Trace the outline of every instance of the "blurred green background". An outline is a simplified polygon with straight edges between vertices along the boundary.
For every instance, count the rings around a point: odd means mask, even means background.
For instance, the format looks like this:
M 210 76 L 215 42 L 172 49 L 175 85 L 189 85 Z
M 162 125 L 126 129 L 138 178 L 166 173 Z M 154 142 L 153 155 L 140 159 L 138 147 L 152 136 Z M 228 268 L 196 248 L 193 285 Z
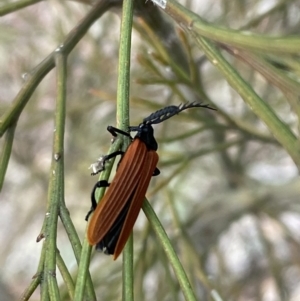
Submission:
M 154 127 L 159 145 L 159 162 L 160 176 L 153 178 L 147 196 L 171 239 L 199 300 L 212 300 L 210 287 L 216 288 L 224 300 L 300 300 L 300 235 L 299 198 L 300 188 L 297 168 L 288 154 L 215 68 L 209 63 L 190 37 L 149 1 L 138 1 L 131 58 L 131 124 L 136 125 L 151 113 L 167 105 L 203 99 L 223 113 L 192 109 Z M 1 194 L 0 231 L 0 295 L 11 294 L 3 301 L 17 299 L 30 282 L 36 271 L 42 243 L 35 243 L 44 219 L 50 169 L 56 92 L 55 71 L 52 70 L 42 81 L 21 114 L 15 134 L 12 153 Z M 120 18 L 116 7 L 102 16 L 91 28 L 71 53 L 68 60 L 67 114 L 65 138 L 65 200 L 80 238 L 83 239 L 86 225 L 84 218 L 90 207 L 90 192 L 98 177 L 91 177 L 88 167 L 109 149 L 111 136 L 106 130 L 107 125 L 115 125 L 117 76 Z M 0 20 L 0 114 L 6 111 L 34 68 L 63 41 L 66 36 L 90 9 L 90 1 L 65 1 L 49 0 L 6 14 Z M 243 28 L 256 33 L 282 36 L 300 33 L 300 1 L 236 0 L 205 1 L 185 0 L 182 4 L 215 25 L 235 29 Z M 180 289 L 162 249 L 142 212 L 134 228 L 136 300 L 183 300 Z M 229 62 L 288 126 L 293 131 L 298 134 L 298 118 L 285 98 L 291 91 L 283 93 L 242 58 L 224 53 Z M 93 255 L 91 271 L 99 300 L 121 300 L 121 258 L 114 263 L 111 258 L 99 253 Z M 270 62 L 280 72 L 299 83 L 300 64 L 299 56 L 269 56 Z M 65 232 L 60 225 L 58 244 L 61 254 L 71 271 L 76 274 L 77 265 Z M 174 66 L 185 72 L 193 64 L 197 77 L 190 74 L 189 83 Z M 173 67 L 166 63 L 158 48 L 164 46 L 173 63 Z M 65 289 L 58 272 L 62 293 Z M 40 300 L 37 292 L 31 300 Z M 0 6 L 13 2 L 2 0 Z

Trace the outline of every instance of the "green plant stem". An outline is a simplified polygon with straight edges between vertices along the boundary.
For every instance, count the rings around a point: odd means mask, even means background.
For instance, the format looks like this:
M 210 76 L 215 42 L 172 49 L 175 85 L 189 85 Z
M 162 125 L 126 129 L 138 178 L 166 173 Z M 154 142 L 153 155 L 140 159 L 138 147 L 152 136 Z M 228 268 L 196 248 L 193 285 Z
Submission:
M 42 248 L 41 255 L 39 261 L 39 263 L 36 274 L 33 276 L 33 280 L 21 296 L 20 301 L 25 301 L 29 300 L 31 296 L 34 292 L 38 286 L 40 283 L 41 285 L 43 271 L 44 267 L 45 255 L 46 252 L 45 243 Z
M 14 137 L 15 130 L 17 125 L 17 122 L 15 122 L 7 129 L 3 146 L 0 158 L 0 193 L 1 191 L 3 186 L 4 180 L 8 165 L 10 156 L 11 154 Z
M 256 70 L 260 73 L 271 83 L 276 86 L 285 93 L 293 93 L 298 96 L 300 93 L 300 83 L 295 80 L 289 77 L 283 72 L 279 70 L 262 55 L 260 54 L 253 53 L 246 51 L 234 51 L 234 56 L 239 58 L 249 64 L 252 68 Z
M 78 269 L 78 274 L 76 280 L 74 295 L 74 301 L 80 301 L 84 300 L 85 287 L 87 278 L 88 276 L 88 271 L 91 254 L 92 248 L 87 241 L 86 237 L 82 245 L 82 247 L 81 256 Z M 96 300 L 95 292 L 92 291 L 94 296 L 92 299 L 90 296 L 89 300 Z
M 131 38 L 133 18 L 133 0 L 124 0 L 123 3 L 120 36 L 119 59 L 118 74 L 117 107 L 117 127 L 128 132 L 129 122 L 129 111 L 130 89 L 130 66 L 131 44 Z M 122 301 L 134 301 L 133 284 L 133 239 L 131 234 L 129 239 L 127 242 L 123 252 L 123 270 L 122 277 L 123 281 L 122 286 Z M 125 152 L 129 143 L 129 139 L 124 139 L 123 147 L 122 148 Z
M 123 130 L 127 131 L 129 126 L 129 115 L 130 71 L 130 59 L 131 39 L 131 35 L 133 12 L 133 0 L 126 0 L 123 4 L 123 13 L 121 26 L 121 30 L 119 56 L 119 69 L 117 100 L 117 127 Z M 133 300 L 133 290 L 132 245 L 132 239 L 128 240 L 130 245 L 125 247 L 124 263 L 123 267 L 124 271 L 123 276 L 123 300 Z M 90 260 L 91 250 L 86 238 L 85 239 L 82 248 L 82 253 L 78 271 L 78 275 L 76 283 L 74 301 L 81 301 L 83 296 L 82 284 L 84 283 L 87 275 L 86 268 Z M 126 150 L 129 142 L 123 143 L 123 137 L 119 137 L 110 147 L 109 153 L 111 153 L 121 149 Z M 101 173 L 100 180 L 108 180 L 114 162 L 113 158 L 106 166 L 105 171 Z M 106 189 L 101 189 L 97 189 L 96 194 L 96 199 L 101 200 Z
M 127 242 L 123 251 L 122 261 L 122 268 L 123 272 L 122 277 L 123 281 L 122 286 L 122 300 L 125 301 L 133 301 L 134 299 L 134 289 L 133 291 L 134 286 L 133 265 L 133 235 L 131 234 Z
M 117 102 L 117 127 L 123 130 L 127 131 L 129 124 L 129 108 L 130 86 L 130 65 L 131 43 L 131 36 L 133 17 L 133 0 L 124 0 L 123 4 L 122 15 L 121 27 L 120 42 L 119 52 L 118 79 Z
M 273 135 L 290 155 L 300 170 L 300 146 L 295 135 L 286 124 L 281 121 L 270 106 L 259 97 L 255 92 L 225 59 L 217 49 L 205 38 L 195 37 L 197 43 L 205 53 L 207 57 L 218 69 L 223 75 L 231 86 L 236 90 L 253 111 L 267 126 Z
M 300 40 L 299 36 L 274 37 L 263 35 L 245 33 L 235 30 L 225 29 L 211 25 L 202 19 L 196 14 L 192 12 L 174 0 L 168 0 L 167 5 L 164 11 L 174 19 L 179 24 L 183 27 L 192 32 L 203 37 L 208 38 L 216 42 L 221 43 L 239 48 L 245 48 L 246 50 L 253 49 L 253 50 L 276 53 L 283 53 L 298 54 L 300 47 Z
M 164 229 L 152 208 L 148 201 L 145 199 L 143 203 L 143 210 L 153 229 L 159 239 L 171 265 L 172 265 L 174 272 L 178 280 L 183 293 L 185 297 L 185 300 L 190 301 L 195 301 L 197 300 L 190 283 L 185 272 L 167 235 Z
M 56 276 L 56 257 L 57 247 L 56 243 L 57 233 L 57 226 L 59 210 L 59 204 L 61 199 L 64 198 L 64 139 L 66 107 L 66 76 L 67 78 L 66 69 L 67 55 L 63 54 L 62 49 L 57 49 L 55 57 L 57 72 L 57 97 L 56 104 L 55 125 L 52 160 L 51 166 L 50 179 L 48 194 L 48 201 L 46 219 L 45 235 L 46 239 L 45 242 L 46 246 L 45 267 L 45 279 L 48 283 L 50 300 L 60 300 L 59 291 Z
M 84 253 L 87 257 L 81 257 L 87 260 L 83 260 L 86 264 L 81 266 L 84 267 L 80 269 L 86 271 L 85 276 L 80 278 L 80 279 L 84 280 L 80 284 L 82 292 L 85 285 L 85 293 L 88 300 L 95 300 L 96 297 L 90 273 L 88 271 L 90 254 L 90 250 L 82 253 L 82 248 L 80 240 L 77 233 L 64 202 L 61 202 L 59 210 L 59 214 L 67 234 L 73 250 L 78 267 L 80 263 L 81 254 Z M 72 297 L 72 301 L 73 299 L 75 297 Z M 75 284 L 79 284 L 79 282 Z
M 56 253 L 56 257 L 57 267 L 59 268 L 60 274 L 61 274 L 67 289 L 69 296 L 70 300 L 73 300 L 74 296 L 74 282 L 63 259 L 60 254 L 59 250 L 57 250 Z

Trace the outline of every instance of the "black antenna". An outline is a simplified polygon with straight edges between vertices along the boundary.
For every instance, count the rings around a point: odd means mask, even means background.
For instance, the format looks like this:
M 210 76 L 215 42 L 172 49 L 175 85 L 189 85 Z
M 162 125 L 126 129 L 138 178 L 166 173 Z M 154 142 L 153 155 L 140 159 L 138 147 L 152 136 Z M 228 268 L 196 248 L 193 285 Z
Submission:
M 150 115 L 144 119 L 142 124 L 146 125 L 147 124 L 157 124 L 162 122 L 168 119 L 184 110 L 195 107 L 200 107 L 209 109 L 213 110 L 217 110 L 216 109 L 211 107 L 207 104 L 203 104 L 200 102 L 190 102 L 192 103 L 181 104 L 178 106 L 174 106 L 174 105 L 166 107 L 155 112 Z

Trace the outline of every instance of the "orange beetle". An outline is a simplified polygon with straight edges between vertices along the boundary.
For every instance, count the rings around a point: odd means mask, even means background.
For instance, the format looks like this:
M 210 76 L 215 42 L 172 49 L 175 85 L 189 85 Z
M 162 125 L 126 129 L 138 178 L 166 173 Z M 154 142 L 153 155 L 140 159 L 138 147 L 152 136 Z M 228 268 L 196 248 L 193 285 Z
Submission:
M 114 260 L 120 255 L 129 237 L 142 205 L 151 177 L 160 173 L 156 167 L 158 162 L 157 145 L 154 135 L 152 124 L 157 124 L 166 120 L 186 109 L 194 107 L 200 107 L 215 110 L 209 106 L 194 102 L 176 106 L 169 106 L 156 112 L 145 118 L 139 126 L 133 126 L 129 127 L 129 132 L 133 131 L 137 132 L 136 136 L 132 139 L 128 133 L 116 128 L 110 126 L 106 129 L 116 138 L 117 133 L 130 137 L 132 141 L 125 153 L 118 151 L 103 157 L 96 163 L 92 165 L 93 171 L 93 175 L 105 169 L 105 162 L 117 155 L 122 155 L 115 177 L 109 185 L 106 180 L 97 182 L 93 189 L 91 197 L 92 201 L 92 207 L 87 215 L 86 220 L 88 219 L 90 214 L 93 212 L 88 228 L 87 235 L 88 240 L 91 245 L 96 245 L 96 249 L 101 250 L 105 253 L 113 255 Z M 98 205 L 95 198 L 95 192 L 97 188 L 110 186 Z

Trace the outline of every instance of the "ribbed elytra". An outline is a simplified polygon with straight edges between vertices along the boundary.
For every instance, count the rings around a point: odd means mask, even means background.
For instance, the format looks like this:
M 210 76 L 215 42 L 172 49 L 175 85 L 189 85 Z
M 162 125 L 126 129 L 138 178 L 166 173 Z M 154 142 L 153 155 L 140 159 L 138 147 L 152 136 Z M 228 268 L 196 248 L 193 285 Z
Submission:
M 92 207 L 87 215 L 86 221 L 93 212 L 90 220 L 87 233 L 88 242 L 92 245 L 96 245 L 96 249 L 102 250 L 104 253 L 113 255 L 114 260 L 118 257 L 122 251 L 128 239 L 139 213 L 148 187 L 152 176 L 157 176 L 160 172 L 157 168 L 158 158 L 157 150 L 158 146 L 154 136 L 154 132 L 152 124 L 158 124 L 187 109 L 197 107 L 216 110 L 208 105 L 203 105 L 200 103 L 194 102 L 176 106 L 169 106 L 157 111 L 146 117 L 139 126 L 129 126 L 129 132 L 136 131 L 136 136 L 132 139 L 130 134 L 119 129 L 110 126 L 106 129 L 115 137 L 120 134 L 130 137 L 132 141 L 125 153 L 119 150 L 102 158 L 93 165 L 93 175 L 105 169 L 105 162 L 118 155 L 122 156 L 120 161 L 114 178 L 110 184 L 103 180 L 96 183 L 91 194 Z M 98 206 L 95 197 L 95 190 L 101 187 L 108 187 L 104 197 L 100 200 Z

